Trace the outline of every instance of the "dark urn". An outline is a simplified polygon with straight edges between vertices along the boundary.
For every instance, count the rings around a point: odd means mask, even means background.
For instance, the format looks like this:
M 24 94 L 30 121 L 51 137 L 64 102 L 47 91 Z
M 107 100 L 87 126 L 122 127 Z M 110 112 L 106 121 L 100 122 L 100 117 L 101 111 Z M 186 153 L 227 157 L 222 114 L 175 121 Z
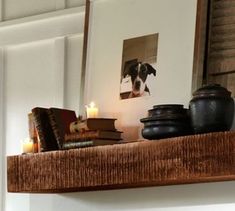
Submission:
M 217 84 L 210 84 L 212 85 L 207 85 L 199 89 L 193 93 L 193 97 L 189 105 L 191 120 L 192 127 L 195 133 L 205 133 L 212 132 L 225 131 L 230 130 L 233 121 L 234 113 L 234 102 L 230 92 L 225 88 Z
M 157 139 L 166 138 L 190 134 L 191 132 L 190 122 L 188 114 L 188 109 L 183 108 L 183 105 L 177 104 L 167 104 L 163 105 L 157 105 L 148 111 L 148 117 L 140 120 L 144 125 L 144 127 L 142 131 L 142 136 L 147 139 L 154 140 L 152 139 Z

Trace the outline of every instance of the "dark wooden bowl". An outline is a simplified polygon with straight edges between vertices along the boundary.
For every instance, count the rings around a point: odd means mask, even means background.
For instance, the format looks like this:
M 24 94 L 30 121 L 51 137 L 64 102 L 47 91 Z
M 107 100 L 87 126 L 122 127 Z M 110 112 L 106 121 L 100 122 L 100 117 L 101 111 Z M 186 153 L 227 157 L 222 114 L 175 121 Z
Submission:
M 164 119 L 166 120 L 154 120 L 146 121 L 146 117 L 145 120 L 142 119 L 143 124 L 144 122 L 144 127 L 142 130 L 142 136 L 147 139 L 153 140 L 154 139 L 160 139 L 164 138 L 180 136 L 192 134 L 192 131 L 189 123 L 189 119 L 185 119 L 184 121 L 175 119 L 170 120 Z

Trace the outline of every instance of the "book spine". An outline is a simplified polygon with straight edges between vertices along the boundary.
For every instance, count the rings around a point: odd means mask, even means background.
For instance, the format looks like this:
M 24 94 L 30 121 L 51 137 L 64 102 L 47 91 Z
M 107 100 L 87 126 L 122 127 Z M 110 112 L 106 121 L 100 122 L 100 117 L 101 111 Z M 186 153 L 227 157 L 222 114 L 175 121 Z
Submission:
M 40 143 L 40 147 L 39 147 L 41 152 L 45 151 L 56 150 L 58 149 L 58 146 L 53 132 L 51 126 L 49 122 L 48 112 L 46 111 L 49 109 L 37 107 L 33 109 L 32 108 L 32 112 L 34 121 L 38 134 Z
M 65 142 L 76 140 L 80 140 L 93 139 L 99 138 L 99 134 L 95 131 L 90 132 L 78 133 L 65 134 Z
M 103 133 L 103 134 L 98 131 L 84 131 L 86 132 L 77 133 L 65 134 L 64 140 L 65 142 L 77 140 L 76 141 L 82 140 L 81 141 L 93 139 L 100 139 L 117 140 L 122 140 L 120 132 L 112 133 L 108 133 L 107 131 L 107 134 Z
M 72 141 L 70 142 L 64 143 L 62 147 L 62 149 L 67 150 L 65 149 L 70 149 L 79 148 L 88 147 L 93 145 L 93 141 L 89 141 L 79 142 Z
M 45 137 L 45 135 L 41 125 L 42 124 L 40 114 L 38 109 L 33 109 L 32 111 L 33 119 L 37 132 L 38 137 L 39 137 L 38 141 L 39 147 L 39 151 L 42 152 L 47 151 L 47 147 Z
M 63 142 L 63 138 L 61 136 L 58 125 L 57 124 L 54 116 L 52 111 L 50 110 L 48 110 L 48 115 L 51 127 L 52 127 L 52 130 L 56 139 L 58 146 L 59 149 L 62 149 Z
M 113 131 L 117 131 L 117 129 L 115 127 L 115 120 L 117 119 L 110 119 L 94 118 L 90 118 L 85 120 L 72 122 L 70 125 L 70 133 L 76 133 L 88 130 L 96 130 Z

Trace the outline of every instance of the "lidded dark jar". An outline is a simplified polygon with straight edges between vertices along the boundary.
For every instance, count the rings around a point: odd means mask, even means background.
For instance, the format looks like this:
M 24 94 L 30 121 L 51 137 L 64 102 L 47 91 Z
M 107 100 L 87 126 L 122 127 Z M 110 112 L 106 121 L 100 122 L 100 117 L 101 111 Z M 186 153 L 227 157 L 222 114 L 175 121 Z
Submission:
M 195 133 L 203 133 L 212 132 L 225 131 L 230 130 L 233 121 L 234 113 L 234 101 L 232 97 L 230 92 L 225 88 L 217 84 L 210 84 L 212 85 L 207 85 L 198 89 L 198 90 L 193 93 L 193 97 L 191 101 L 189 106 L 192 126 Z
M 187 135 L 191 133 L 191 129 L 190 124 L 188 113 L 188 109 L 183 108 L 183 105 L 179 104 L 166 104 L 162 105 L 157 105 L 153 106 L 153 109 L 148 110 L 148 117 L 140 120 L 144 125 L 144 127 L 142 130 L 142 136 L 147 139 L 151 140 L 155 140 L 159 139 L 179 136 L 183 135 Z

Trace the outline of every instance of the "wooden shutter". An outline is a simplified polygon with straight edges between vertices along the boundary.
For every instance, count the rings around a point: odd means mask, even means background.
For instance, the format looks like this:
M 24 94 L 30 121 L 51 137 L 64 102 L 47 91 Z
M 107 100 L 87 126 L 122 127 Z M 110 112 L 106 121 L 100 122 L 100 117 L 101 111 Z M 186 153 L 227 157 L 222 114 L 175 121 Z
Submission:
M 232 92 L 233 97 L 235 97 L 235 0 L 210 0 L 210 4 L 209 6 L 210 10 L 209 17 L 208 40 L 208 50 L 206 58 L 207 76 L 207 83 L 218 83 L 225 87 Z

